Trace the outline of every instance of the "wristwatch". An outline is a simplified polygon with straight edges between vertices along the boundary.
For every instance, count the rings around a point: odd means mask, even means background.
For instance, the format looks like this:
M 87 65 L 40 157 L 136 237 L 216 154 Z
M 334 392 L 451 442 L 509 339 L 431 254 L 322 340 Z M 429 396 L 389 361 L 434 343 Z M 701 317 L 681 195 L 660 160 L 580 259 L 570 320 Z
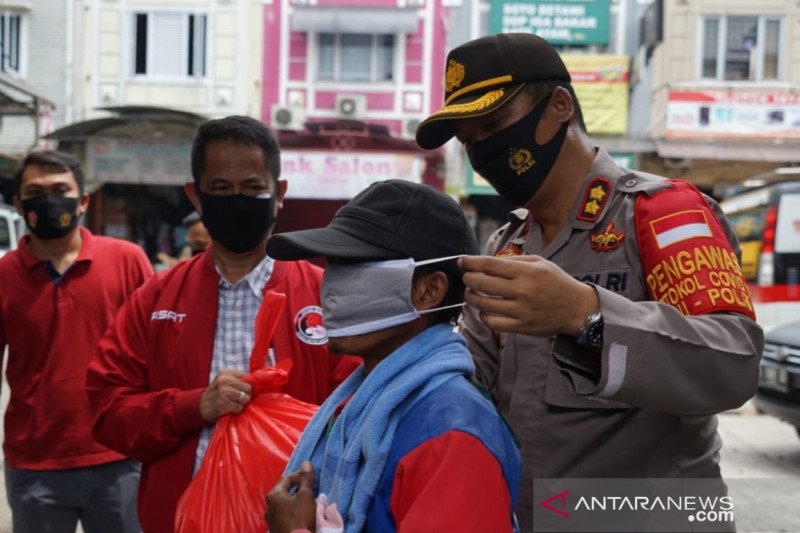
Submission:
M 604 322 L 602 314 L 599 310 L 589 315 L 584 322 L 579 331 L 576 338 L 576 343 L 581 346 L 596 349 L 602 348 L 603 344 L 603 338 Z

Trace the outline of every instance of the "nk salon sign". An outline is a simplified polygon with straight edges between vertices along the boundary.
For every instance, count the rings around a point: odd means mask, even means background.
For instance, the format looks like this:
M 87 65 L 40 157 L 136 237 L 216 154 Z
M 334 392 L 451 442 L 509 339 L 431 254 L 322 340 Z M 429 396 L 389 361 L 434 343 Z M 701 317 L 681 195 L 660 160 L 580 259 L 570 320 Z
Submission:
M 288 181 L 287 198 L 308 199 L 349 200 L 370 184 L 389 179 L 399 179 L 421 183 L 424 166 L 424 159 L 421 155 L 412 153 L 361 152 L 326 152 L 307 150 L 284 150 L 281 154 L 281 178 Z
M 491 0 L 490 17 L 490 33 L 494 34 L 499 33 L 514 32 L 533 33 L 548 40 L 552 45 L 572 45 L 607 44 L 609 39 L 610 0 Z

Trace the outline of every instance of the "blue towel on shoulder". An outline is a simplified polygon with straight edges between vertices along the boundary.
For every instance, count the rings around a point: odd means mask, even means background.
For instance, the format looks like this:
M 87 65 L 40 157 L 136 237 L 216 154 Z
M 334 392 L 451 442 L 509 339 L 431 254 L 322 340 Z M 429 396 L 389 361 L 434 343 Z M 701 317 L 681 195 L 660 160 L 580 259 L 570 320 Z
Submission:
M 298 470 L 303 460 L 311 460 L 315 469 L 315 494 L 325 493 L 331 503 L 336 503 L 344 519 L 346 533 L 357 533 L 363 529 L 368 511 L 384 469 L 398 424 L 403 413 L 416 400 L 446 381 L 458 376 L 471 376 L 474 372 L 474 365 L 463 338 L 454 332 L 448 324 L 436 324 L 410 340 L 378 364 L 369 375 L 365 377 L 363 365 L 347 378 L 323 404 L 307 426 L 286 468 L 286 473 Z M 337 408 L 346 398 L 351 398 L 342 411 L 326 438 L 327 427 Z

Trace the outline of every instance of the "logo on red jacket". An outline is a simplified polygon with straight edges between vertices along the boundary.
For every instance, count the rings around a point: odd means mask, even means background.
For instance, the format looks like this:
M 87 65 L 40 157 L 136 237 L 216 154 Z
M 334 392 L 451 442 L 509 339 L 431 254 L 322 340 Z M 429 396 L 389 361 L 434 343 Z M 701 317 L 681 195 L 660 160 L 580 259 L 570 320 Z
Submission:
M 328 338 L 326 329 L 323 324 L 322 309 L 317 306 L 307 306 L 299 311 L 295 317 L 294 322 L 296 334 L 301 341 L 311 345 L 321 345 L 328 342 Z

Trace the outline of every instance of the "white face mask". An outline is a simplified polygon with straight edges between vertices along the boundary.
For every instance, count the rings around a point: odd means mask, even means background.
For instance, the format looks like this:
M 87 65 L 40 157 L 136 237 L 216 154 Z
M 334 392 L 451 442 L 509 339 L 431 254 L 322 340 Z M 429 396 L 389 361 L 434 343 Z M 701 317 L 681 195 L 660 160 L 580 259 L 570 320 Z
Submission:
M 413 258 L 354 264 L 331 263 L 324 272 L 321 293 L 324 323 L 329 337 L 333 338 L 365 334 L 413 321 L 421 315 L 465 305 L 461 303 L 420 311 L 415 309 L 411 301 L 411 292 L 414 270 L 418 266 L 455 259 L 461 256 L 451 256 L 415 262 Z

